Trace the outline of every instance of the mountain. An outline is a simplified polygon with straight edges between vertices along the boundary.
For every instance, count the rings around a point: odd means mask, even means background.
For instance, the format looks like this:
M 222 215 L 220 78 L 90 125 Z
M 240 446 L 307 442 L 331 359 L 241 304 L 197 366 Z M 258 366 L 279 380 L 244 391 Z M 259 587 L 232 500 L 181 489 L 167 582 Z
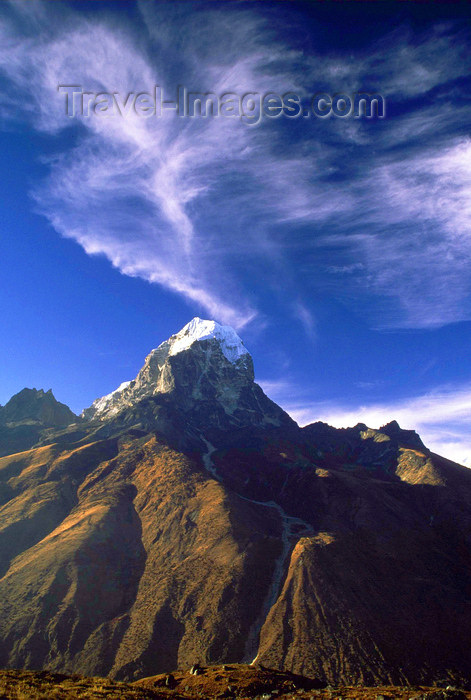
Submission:
M 261 429 L 286 427 L 297 428 L 293 420 L 278 406 L 269 399 L 254 381 L 254 370 L 252 358 L 234 329 L 216 323 L 195 318 L 180 331 L 151 352 L 147 357 L 143 367 L 133 381 L 123 383 L 112 393 L 95 401 L 82 415 L 83 420 L 111 423 L 114 427 L 125 421 L 134 421 L 137 426 L 152 429 L 167 424 L 178 425 L 181 440 L 184 435 L 188 444 L 203 439 L 202 434 L 221 437 L 234 429 L 251 427 Z
M 51 389 L 47 391 L 26 388 L 12 397 L 4 407 L 0 406 L 0 456 L 31 447 L 37 442 L 44 431 L 49 428 L 60 428 L 75 422 L 77 418 L 67 406 L 57 401 L 54 396 Z
M 47 391 L 25 388 L 9 400 L 5 407 L 0 407 L 0 423 L 16 423 L 26 421 L 35 421 L 47 427 L 58 427 L 65 426 L 75 421 L 77 417 L 73 413 L 66 405 L 58 402 L 55 398 L 51 389 Z
M 90 408 L 83 411 L 83 418 L 88 419 L 98 418 L 104 420 L 143 399 L 154 395 L 179 393 L 177 397 L 185 405 L 203 400 L 218 400 L 230 413 L 238 408 L 241 387 L 253 385 L 254 375 L 252 359 L 236 332 L 228 326 L 221 326 L 213 321 L 204 321 L 196 317 L 180 331 L 151 352 L 146 359 L 143 367 L 134 381 L 121 383 L 120 387 L 109 395 L 95 401 Z M 193 353 L 185 352 L 192 347 Z
M 149 354 L 139 375 L 84 411 L 82 417 L 42 430 L 37 442 L 0 458 L 0 666 L 110 676 L 119 680 L 131 680 L 201 663 L 253 662 L 338 683 L 471 683 L 471 471 L 430 452 L 415 432 L 402 430 L 395 421 L 377 430 L 362 424 L 340 431 L 320 422 L 301 428 L 255 384 L 252 359 L 235 331 L 211 321 L 196 319 Z

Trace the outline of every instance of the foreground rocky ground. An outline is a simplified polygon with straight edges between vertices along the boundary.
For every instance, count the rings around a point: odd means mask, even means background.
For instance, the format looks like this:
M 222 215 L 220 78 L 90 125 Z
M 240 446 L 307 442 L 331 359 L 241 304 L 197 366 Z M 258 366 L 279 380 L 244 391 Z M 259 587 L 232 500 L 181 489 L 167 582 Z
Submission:
M 321 681 L 286 672 L 240 664 L 230 664 L 191 669 L 142 679 L 131 683 L 116 682 L 105 678 L 88 678 L 76 675 L 70 676 L 44 671 L 0 670 L 0 700 L 69 700 L 106 698 L 110 700 L 149 700 L 213 698 L 233 698 L 259 700 L 291 699 L 340 700 L 387 700 L 394 697 L 403 700 L 471 700 L 471 692 L 449 687 L 406 686 L 380 686 L 376 687 L 348 686 L 331 687 Z

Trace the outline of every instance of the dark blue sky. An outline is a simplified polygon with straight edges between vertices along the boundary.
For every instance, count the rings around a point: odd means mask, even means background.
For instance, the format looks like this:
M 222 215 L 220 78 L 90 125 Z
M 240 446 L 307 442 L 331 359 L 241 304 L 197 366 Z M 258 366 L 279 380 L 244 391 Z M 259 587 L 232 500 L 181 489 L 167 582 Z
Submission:
M 269 395 L 303 423 L 320 418 L 342 426 L 362 420 L 375 427 L 393 418 L 418 429 L 433 449 L 464 462 L 471 456 L 471 363 L 469 358 L 471 273 L 470 4 L 327 2 L 38 3 L 17 1 L 0 5 L 1 288 L 0 403 L 25 386 L 48 389 L 77 412 L 137 373 L 149 351 L 197 315 L 235 326 L 254 357 L 257 377 Z M 64 98 L 56 86 L 74 84 L 92 92 L 127 94 L 163 88 L 167 100 L 175 99 L 177 88 L 216 93 L 298 93 L 306 104 L 314 93 L 379 92 L 386 100 L 386 118 L 264 118 L 255 126 L 237 119 L 179 117 L 169 110 L 161 118 L 102 114 L 67 118 Z

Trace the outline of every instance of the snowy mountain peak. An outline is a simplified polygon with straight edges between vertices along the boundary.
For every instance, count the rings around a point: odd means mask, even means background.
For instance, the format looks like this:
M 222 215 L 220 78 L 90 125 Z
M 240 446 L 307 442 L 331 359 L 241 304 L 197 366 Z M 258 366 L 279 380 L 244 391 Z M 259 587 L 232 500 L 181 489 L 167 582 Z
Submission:
M 142 368 L 134 380 L 120 385 L 116 390 L 105 396 L 94 401 L 92 405 L 83 411 L 82 416 L 88 420 L 97 418 L 104 419 L 114 416 L 147 397 L 178 392 L 180 404 L 201 400 L 205 396 L 217 396 L 219 401 L 224 404 L 225 410 L 235 410 L 241 386 L 253 383 L 254 378 L 252 358 L 234 329 L 211 320 L 204 320 L 196 317 L 177 333 L 162 343 L 148 355 Z M 198 346 L 201 341 L 210 341 L 209 348 Z
M 189 348 L 194 342 L 212 339 L 217 340 L 224 356 L 233 364 L 244 355 L 249 354 L 242 341 L 233 328 L 229 326 L 223 326 L 211 320 L 205 320 L 195 317 L 178 333 L 171 337 L 169 341 L 170 345 L 169 355 L 175 355 Z

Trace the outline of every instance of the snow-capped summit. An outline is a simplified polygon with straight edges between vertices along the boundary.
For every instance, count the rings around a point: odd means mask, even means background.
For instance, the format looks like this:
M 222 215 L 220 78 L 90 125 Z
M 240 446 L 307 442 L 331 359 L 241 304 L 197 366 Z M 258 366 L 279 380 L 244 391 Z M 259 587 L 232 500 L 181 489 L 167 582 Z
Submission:
M 242 341 L 233 328 L 229 326 L 221 325 L 214 321 L 210 320 L 205 320 L 195 317 L 178 333 L 173 336 L 169 339 L 170 347 L 169 355 L 175 355 L 189 348 L 194 342 L 212 339 L 217 340 L 224 356 L 233 364 L 241 357 L 248 353 Z
M 141 370 L 133 381 L 121 384 L 116 390 L 105 396 L 96 400 L 82 415 L 86 420 L 106 419 L 146 398 L 160 394 L 178 393 L 180 403 L 199 401 L 210 396 L 217 397 L 227 410 L 235 410 L 242 385 L 252 384 L 254 378 L 252 358 L 234 329 L 211 320 L 204 320 L 196 317 L 175 334 L 155 348 L 147 357 Z

